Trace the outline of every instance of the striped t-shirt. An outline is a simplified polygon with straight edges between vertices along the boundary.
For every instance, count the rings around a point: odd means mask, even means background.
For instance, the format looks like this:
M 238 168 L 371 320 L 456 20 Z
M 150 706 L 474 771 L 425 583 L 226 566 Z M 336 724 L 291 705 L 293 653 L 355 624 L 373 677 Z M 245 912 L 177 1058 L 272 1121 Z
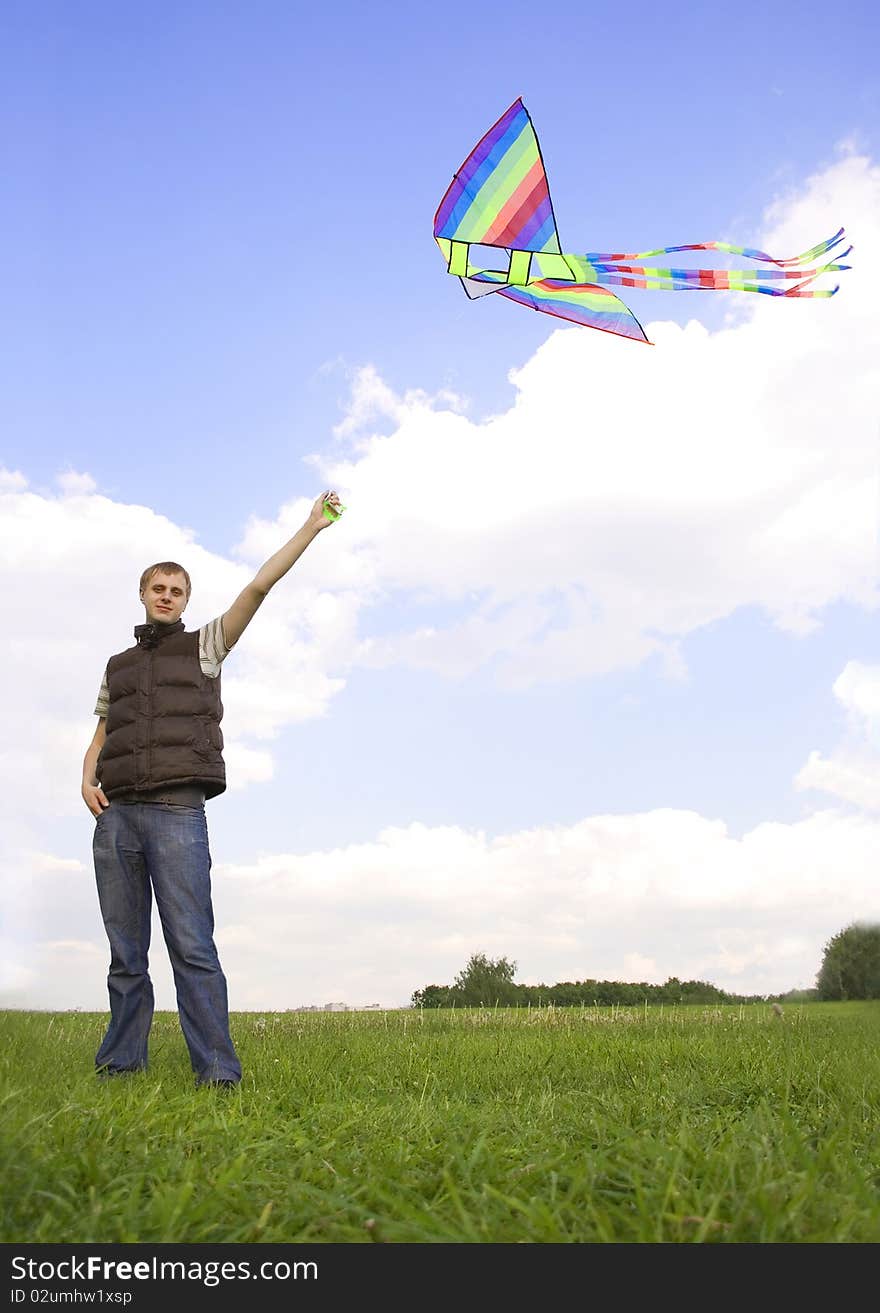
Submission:
M 226 644 L 222 623 L 222 617 L 218 617 L 199 629 L 199 656 L 202 673 L 209 678 L 216 678 L 219 674 L 222 663 L 230 651 Z M 94 712 L 99 718 L 106 718 L 109 707 L 109 688 L 106 668 L 103 678 Z

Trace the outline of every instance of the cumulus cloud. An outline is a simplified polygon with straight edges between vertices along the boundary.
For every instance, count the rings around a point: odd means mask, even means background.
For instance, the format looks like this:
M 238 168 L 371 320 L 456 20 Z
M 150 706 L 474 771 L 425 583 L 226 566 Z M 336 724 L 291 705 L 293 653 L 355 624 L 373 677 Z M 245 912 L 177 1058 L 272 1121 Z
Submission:
M 247 904 L 270 908 L 273 919 L 290 927 L 285 953 L 304 964 L 298 966 L 300 1001 L 317 1001 L 315 991 L 366 1002 L 395 986 L 404 1000 L 416 983 L 449 983 L 473 951 L 513 957 L 519 964 L 518 979 L 534 982 L 591 977 L 664 980 L 669 974 L 711 980 L 733 991 L 770 992 L 813 982 L 825 940 L 849 918 L 876 913 L 877 822 L 825 812 L 793 825 L 764 824 L 735 841 L 722 823 L 685 812 L 657 811 L 638 815 L 591 817 L 569 828 L 543 828 L 491 838 L 479 832 L 414 826 L 380 833 L 376 842 L 330 854 L 265 856 L 252 866 L 220 868 L 233 921 L 239 885 L 245 885 Z M 260 987 L 277 993 L 271 977 L 284 963 L 265 959 Z M 258 976 L 242 963 L 241 979 L 255 983 Z M 326 943 L 335 945 L 330 961 L 322 955 Z
M 543 827 L 491 837 L 480 831 L 417 824 L 383 830 L 374 841 L 322 852 L 262 854 L 246 864 L 217 863 L 214 874 L 220 945 L 234 1009 L 285 1008 L 343 999 L 353 1005 L 404 1006 L 413 990 L 429 983 L 450 983 L 474 951 L 517 960 L 517 979 L 531 983 L 594 978 L 660 981 L 672 976 L 710 980 L 731 992 L 766 993 L 812 986 L 826 940 L 851 919 L 880 916 L 876 877 L 880 821 L 826 810 L 795 824 L 763 824 L 735 840 L 722 822 L 685 811 L 657 810 L 641 814 L 593 816 L 569 827 Z M 39 958 L 43 966 L 30 991 L 45 1006 L 103 1006 L 103 978 L 95 969 L 100 942 L 50 910 L 61 876 L 47 873 Z M 175 1007 L 166 965 L 156 954 L 158 1006 Z
M 333 429 L 336 438 L 351 438 L 356 446 L 360 432 L 379 416 L 398 422 L 405 418 L 409 409 L 429 407 L 441 403 L 453 412 L 467 410 L 467 400 L 452 391 L 444 390 L 432 398 L 420 389 L 410 389 L 401 398 L 383 381 L 374 366 L 368 365 L 353 371 L 349 396 L 343 419 Z
M 804 790 L 818 790 L 871 811 L 880 811 L 880 667 L 853 661 L 848 663 L 833 686 L 834 694 L 847 713 L 847 737 L 827 756 L 817 749 L 812 751 L 795 779 L 797 787 Z
M 97 488 L 96 481 L 88 474 L 70 470 L 57 476 L 56 482 L 64 494 L 70 496 L 78 496 L 94 492 Z
M 523 368 L 511 374 L 517 396 L 511 409 L 480 423 L 415 393 L 396 399 L 371 367 L 362 373 L 340 433 L 360 435 L 353 455 L 321 464 L 328 482 L 343 488 L 351 508 L 346 540 L 361 564 L 361 581 L 377 595 L 422 604 L 429 599 L 458 603 L 461 613 L 447 625 L 414 625 L 382 637 L 365 636 L 357 660 L 374 665 L 405 664 L 459 677 L 494 661 L 501 680 L 518 686 L 626 668 L 658 653 L 672 673 L 680 670 L 679 639 L 743 606 L 760 606 L 782 630 L 805 635 L 821 623 L 823 610 L 837 600 L 872 609 L 878 604 L 877 416 L 880 399 L 880 276 L 880 170 L 864 157 L 847 156 L 770 209 L 761 245 L 785 253 L 801 249 L 817 234 L 834 231 L 843 214 L 856 248 L 838 296 L 827 302 L 742 297 L 725 330 L 710 333 L 697 322 L 651 324 L 654 350 L 571 326 L 553 333 Z
M 797 787 L 804 789 L 813 789 L 828 793 L 863 808 L 880 811 L 880 768 L 876 760 L 845 759 L 838 755 L 829 758 L 814 749 L 796 778 Z

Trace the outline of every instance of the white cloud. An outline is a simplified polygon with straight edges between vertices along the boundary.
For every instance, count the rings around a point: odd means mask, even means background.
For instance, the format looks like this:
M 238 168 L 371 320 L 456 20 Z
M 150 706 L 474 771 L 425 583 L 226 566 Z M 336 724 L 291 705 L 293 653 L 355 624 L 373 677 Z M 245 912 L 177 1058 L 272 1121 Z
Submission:
M 272 756 L 268 751 L 249 748 L 239 742 L 233 741 L 224 745 L 224 758 L 227 768 L 227 780 L 229 789 L 241 789 L 252 783 L 266 783 L 274 777 L 274 765 Z
M 698 324 L 655 323 L 653 350 L 574 326 L 553 333 L 523 368 L 511 374 L 517 396 L 511 409 L 480 424 L 416 394 L 395 398 L 371 366 L 356 381 L 344 431 L 351 434 L 384 417 L 388 433 L 363 436 L 353 457 L 318 462 L 327 482 L 342 489 L 350 510 L 339 543 L 359 564 L 347 568 L 367 597 L 397 600 L 402 617 L 412 603 L 456 602 L 461 613 L 447 624 L 401 624 L 397 633 L 362 643 L 357 659 L 367 665 L 407 664 L 460 677 L 494 661 L 504 682 L 520 686 L 633 666 L 658 652 L 674 671 L 680 668 L 679 638 L 746 605 L 762 608 L 782 630 L 807 635 L 836 600 L 873 610 L 879 602 L 877 420 L 880 397 L 880 170 L 863 157 L 847 156 L 771 207 L 761 245 L 786 256 L 846 222 L 856 249 L 835 299 L 814 301 L 728 295 L 736 308 L 730 327 L 712 334 Z M 278 536 L 280 524 L 263 527 L 262 547 Z
M 21 855 L 31 873 L 36 875 L 46 872 L 59 872 L 64 871 L 81 872 L 86 869 L 84 864 L 79 858 L 65 858 L 46 853 L 32 852 L 26 852 Z
M 97 485 L 95 481 L 89 474 L 72 471 L 68 471 L 57 476 L 56 482 L 66 496 L 78 496 L 87 495 L 96 491 Z
M 826 940 L 851 919 L 877 915 L 876 863 L 880 823 L 827 811 L 793 825 L 763 824 L 736 841 L 722 824 L 687 812 L 662 810 L 642 814 L 590 817 L 571 827 L 542 828 L 490 838 L 482 832 L 415 824 L 383 831 L 375 841 L 321 854 L 264 854 L 250 865 L 218 865 L 217 877 L 229 921 L 257 931 L 253 950 L 230 944 L 225 954 L 231 982 L 238 982 L 242 1006 L 263 1006 L 286 995 L 287 1006 L 345 996 L 350 1002 L 405 1002 L 413 988 L 429 983 L 449 983 L 473 951 L 512 957 L 519 963 L 518 979 L 536 982 L 589 977 L 662 980 L 670 975 L 709 980 L 736 992 L 771 992 L 813 983 Z
M 363 430 L 378 420 L 387 419 L 398 422 L 404 419 L 409 411 L 430 409 L 439 402 L 455 412 L 467 409 L 467 401 L 452 391 L 444 390 L 432 399 L 419 389 L 408 390 L 400 399 L 381 378 L 373 365 L 369 365 L 353 371 L 350 394 L 344 418 L 333 429 L 335 437 L 354 439 L 355 447 L 363 445 Z
M 850 920 L 880 915 L 876 876 L 880 821 L 826 811 L 794 824 L 761 824 L 739 840 L 731 838 L 722 822 L 683 811 L 659 810 L 638 814 L 589 817 L 570 827 L 544 827 L 492 837 L 480 831 L 417 824 L 383 830 L 374 841 L 323 852 L 262 854 L 247 864 L 217 863 L 213 873 L 220 948 L 234 1009 L 281 1008 L 342 998 L 352 1004 L 404 1005 L 414 989 L 429 983 L 450 983 L 473 951 L 517 960 L 517 979 L 533 983 L 592 978 L 662 981 L 671 975 L 711 981 L 733 992 L 765 993 L 812 985 L 827 939 Z M 44 911 L 45 933 L 35 952 L 41 968 L 28 996 L 40 1006 L 102 1007 L 104 998 L 101 940 Z M 164 954 L 152 954 L 159 1007 L 175 1007 Z
M 870 733 L 875 729 L 880 718 L 880 666 L 873 666 L 857 661 L 850 661 L 846 666 L 833 686 L 834 693 L 843 706 L 849 709 L 859 720 L 863 729 Z
M 663 978 L 657 967 L 655 960 L 637 953 L 625 953 L 623 959 L 623 970 L 621 978 L 630 981 L 636 981 L 654 984 L 663 984 Z
M 866 809 L 880 811 L 880 763 L 875 759 L 846 759 L 838 755 L 829 758 L 814 750 L 796 777 L 797 788 L 819 790 Z
M 833 685 L 834 694 L 847 713 L 848 729 L 846 739 L 827 757 L 818 750 L 813 750 L 796 777 L 796 786 L 801 789 L 819 790 L 866 809 L 880 811 L 880 666 L 871 666 L 851 660 Z
M 102 958 L 106 956 L 105 951 L 93 942 L 89 941 L 66 939 L 47 941 L 41 946 L 47 953 L 53 955 L 56 959 L 68 956 L 77 957 L 81 956 L 88 959 Z

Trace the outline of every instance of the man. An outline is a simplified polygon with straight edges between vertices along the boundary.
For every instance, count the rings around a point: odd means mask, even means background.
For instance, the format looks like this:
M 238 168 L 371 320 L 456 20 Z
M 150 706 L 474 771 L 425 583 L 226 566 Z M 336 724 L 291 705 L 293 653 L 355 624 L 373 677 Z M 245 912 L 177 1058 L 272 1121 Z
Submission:
M 136 644 L 109 659 L 95 711 L 99 723 L 84 759 L 82 797 L 96 820 L 93 851 L 100 907 L 112 954 L 108 979 L 111 1020 L 95 1059 L 98 1074 L 106 1077 L 145 1069 L 155 997 L 148 972 L 152 894 L 156 899 L 175 982 L 180 1020 L 198 1085 L 232 1087 L 241 1080 L 241 1066 L 230 1035 L 226 983 L 215 945 L 205 801 L 222 793 L 227 785 L 222 752 L 220 666 L 276 582 L 291 568 L 318 533 L 339 517 L 343 508 L 335 491 L 318 496 L 304 525 L 260 570 L 223 615 L 190 634 L 180 618 L 190 598 L 190 575 L 177 562 L 163 561 L 143 571 L 139 594 L 147 620 L 134 628 Z

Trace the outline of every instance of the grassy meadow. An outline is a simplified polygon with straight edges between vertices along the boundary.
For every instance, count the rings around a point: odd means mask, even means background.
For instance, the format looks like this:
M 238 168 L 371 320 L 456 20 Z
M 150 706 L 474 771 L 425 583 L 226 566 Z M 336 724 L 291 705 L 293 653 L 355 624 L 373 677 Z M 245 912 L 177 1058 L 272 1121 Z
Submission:
M 875 1242 L 880 1240 L 880 1002 L 788 1005 L 780 1018 L 767 1005 L 618 1008 L 233 1014 L 232 1031 L 246 1075 L 235 1091 L 195 1089 L 176 1013 L 156 1013 L 148 1072 L 101 1083 L 93 1075 L 93 1059 L 107 1019 L 98 1013 L 0 1012 L 0 1079 L 3 1199 L 0 1241 L 72 1243 L 242 1243 Z

